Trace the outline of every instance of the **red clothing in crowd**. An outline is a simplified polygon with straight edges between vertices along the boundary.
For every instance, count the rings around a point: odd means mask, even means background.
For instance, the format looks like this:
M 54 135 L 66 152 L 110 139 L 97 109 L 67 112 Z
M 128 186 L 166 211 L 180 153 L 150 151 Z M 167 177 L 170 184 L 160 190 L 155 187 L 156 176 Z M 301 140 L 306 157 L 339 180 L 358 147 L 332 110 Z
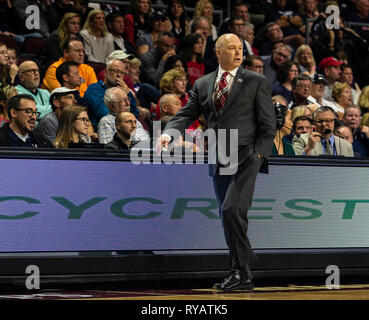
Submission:
M 205 75 L 205 67 L 204 63 L 201 62 L 201 63 L 190 61 L 185 65 L 187 65 L 187 69 L 188 79 L 191 86 L 192 88 L 194 85 L 195 81 Z

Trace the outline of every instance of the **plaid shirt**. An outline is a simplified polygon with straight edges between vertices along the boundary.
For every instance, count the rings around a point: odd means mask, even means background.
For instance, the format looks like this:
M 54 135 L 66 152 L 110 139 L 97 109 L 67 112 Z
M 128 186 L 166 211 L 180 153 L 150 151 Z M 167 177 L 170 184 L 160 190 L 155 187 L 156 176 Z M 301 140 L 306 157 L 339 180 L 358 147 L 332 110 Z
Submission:
M 115 121 L 115 116 L 111 114 L 109 114 L 105 116 L 99 121 L 97 130 L 99 143 L 106 144 L 112 141 L 113 137 L 116 132 Z M 136 141 L 141 141 L 149 139 L 149 136 L 144 129 L 139 121 L 137 121 L 137 127 L 136 132 L 132 140 L 133 141 L 138 142 Z

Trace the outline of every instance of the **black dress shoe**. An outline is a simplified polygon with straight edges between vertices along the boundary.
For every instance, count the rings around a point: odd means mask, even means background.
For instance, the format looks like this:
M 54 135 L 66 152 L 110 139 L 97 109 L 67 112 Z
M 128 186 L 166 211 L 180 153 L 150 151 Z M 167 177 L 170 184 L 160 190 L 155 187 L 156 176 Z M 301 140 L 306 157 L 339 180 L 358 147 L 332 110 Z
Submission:
M 239 290 L 252 290 L 254 287 L 253 281 L 249 273 L 248 272 L 235 269 L 232 269 L 230 274 L 227 278 L 226 277 L 222 283 L 216 283 L 214 286 L 216 289 L 224 291 Z

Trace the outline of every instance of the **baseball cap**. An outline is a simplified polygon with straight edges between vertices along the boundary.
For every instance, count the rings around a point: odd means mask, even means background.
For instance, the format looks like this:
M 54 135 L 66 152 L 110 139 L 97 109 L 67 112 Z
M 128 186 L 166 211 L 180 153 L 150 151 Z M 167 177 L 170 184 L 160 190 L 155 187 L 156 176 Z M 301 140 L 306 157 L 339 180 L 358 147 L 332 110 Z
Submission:
M 50 100 L 50 104 L 52 104 L 54 98 L 58 96 L 66 95 L 67 94 L 72 93 L 74 94 L 80 92 L 76 89 L 71 89 L 64 87 L 58 87 L 51 91 L 49 102 Z
M 312 80 L 313 84 L 317 84 L 322 83 L 326 85 L 328 84 L 326 83 L 328 83 L 326 79 L 322 74 L 316 73 L 312 76 Z
M 115 50 L 108 56 L 107 61 L 107 62 L 112 60 L 115 59 L 120 60 L 127 59 L 127 58 L 131 60 L 134 58 L 134 55 L 130 54 L 128 54 L 122 50 Z
M 319 69 L 322 71 L 324 71 L 325 68 L 332 66 L 340 66 L 342 63 L 334 57 L 327 57 L 323 59 L 322 59 L 319 65 Z

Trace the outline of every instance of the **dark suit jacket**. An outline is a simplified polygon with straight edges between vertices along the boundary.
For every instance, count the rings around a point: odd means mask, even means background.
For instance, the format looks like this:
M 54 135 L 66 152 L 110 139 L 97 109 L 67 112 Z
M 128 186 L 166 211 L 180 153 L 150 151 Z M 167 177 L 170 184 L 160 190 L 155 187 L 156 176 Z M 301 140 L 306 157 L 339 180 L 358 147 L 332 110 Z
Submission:
M 189 125 L 202 114 L 204 114 L 208 128 L 215 129 L 238 130 L 238 160 L 239 164 L 254 152 L 261 153 L 266 161 L 271 152 L 276 129 L 276 123 L 269 85 L 265 77 L 254 72 L 239 67 L 230 94 L 227 99 L 226 103 L 219 113 L 216 112 L 213 100 L 213 95 L 216 77 L 218 70 L 203 77 L 197 80 L 193 88 L 193 93 L 187 105 L 176 114 L 167 125 L 164 131 L 174 128 L 184 132 Z M 216 174 L 219 164 L 217 160 L 217 165 L 209 165 L 209 172 L 212 176 Z

